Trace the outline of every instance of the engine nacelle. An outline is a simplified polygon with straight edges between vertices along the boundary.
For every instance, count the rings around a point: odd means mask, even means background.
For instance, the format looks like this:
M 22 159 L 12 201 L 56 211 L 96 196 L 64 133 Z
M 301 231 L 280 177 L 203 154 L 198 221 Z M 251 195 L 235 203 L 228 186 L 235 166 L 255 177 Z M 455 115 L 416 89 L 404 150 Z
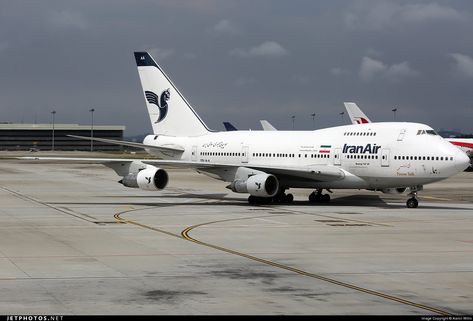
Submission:
M 122 184 L 127 187 L 138 188 L 152 191 L 164 189 L 167 185 L 168 181 L 168 175 L 165 170 L 148 165 L 146 168 L 140 171 L 136 174 L 130 174 L 124 177 L 120 182 Z
M 381 189 L 382 192 L 388 194 L 401 194 L 405 192 L 406 190 L 406 188 L 388 188 L 384 189 Z
M 279 187 L 279 183 L 277 179 L 274 175 L 268 174 L 259 174 L 251 176 L 246 180 L 236 180 L 231 183 L 230 188 L 233 191 L 239 193 L 249 193 L 250 195 L 262 197 L 271 197 L 275 195 L 278 191 Z

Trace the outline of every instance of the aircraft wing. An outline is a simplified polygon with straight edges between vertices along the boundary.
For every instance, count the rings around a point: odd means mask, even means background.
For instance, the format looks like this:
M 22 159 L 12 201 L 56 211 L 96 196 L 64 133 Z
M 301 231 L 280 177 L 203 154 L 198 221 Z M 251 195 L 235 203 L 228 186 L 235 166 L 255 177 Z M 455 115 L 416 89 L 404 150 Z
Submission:
M 316 181 L 331 181 L 341 179 L 345 177 L 345 173 L 337 167 L 320 165 L 300 167 L 287 167 L 240 164 L 224 164 L 214 163 L 192 162 L 173 160 L 142 160 L 143 163 L 156 166 L 168 166 L 199 169 L 203 171 L 207 171 L 212 172 L 212 169 L 216 169 L 232 171 L 237 169 L 240 167 L 244 167 L 257 170 L 280 177 L 304 179 Z
M 90 137 L 71 135 L 66 135 L 69 137 L 86 140 L 90 140 L 102 142 L 112 144 L 127 146 L 135 147 L 139 148 L 156 150 L 162 152 L 183 152 L 184 148 L 175 145 L 171 146 L 159 146 L 149 145 L 141 143 L 132 142 L 116 140 L 102 138 Z
M 317 166 L 297 167 L 278 167 L 256 166 L 248 166 L 248 168 L 256 169 L 279 177 L 292 178 L 305 179 L 313 181 L 332 181 L 341 179 L 345 177 L 345 173 L 338 168 L 331 166 L 315 165 Z
M 341 179 L 345 177 L 345 172 L 335 166 L 318 165 L 299 167 L 268 166 L 260 165 L 238 164 L 209 163 L 199 162 L 193 162 L 177 160 L 143 159 L 115 158 L 97 158 L 65 157 L 40 157 L 31 156 L 27 157 L 17 157 L 17 159 L 47 162 L 86 163 L 102 164 L 113 168 L 114 165 L 123 164 L 135 161 L 139 161 L 145 164 L 161 167 L 166 166 L 182 168 L 191 168 L 204 171 L 213 172 L 216 170 L 226 170 L 230 172 L 235 171 L 240 167 L 245 167 L 265 172 L 279 177 L 290 178 L 305 179 L 315 181 L 331 181 Z

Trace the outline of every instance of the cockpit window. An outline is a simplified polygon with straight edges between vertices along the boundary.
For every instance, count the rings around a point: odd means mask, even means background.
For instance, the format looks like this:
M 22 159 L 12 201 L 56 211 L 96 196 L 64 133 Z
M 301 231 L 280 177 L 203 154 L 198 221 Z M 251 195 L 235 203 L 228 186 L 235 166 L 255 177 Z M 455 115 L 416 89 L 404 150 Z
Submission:
M 418 130 L 417 133 L 417 135 L 423 135 L 427 134 L 432 135 L 439 135 L 433 130 Z

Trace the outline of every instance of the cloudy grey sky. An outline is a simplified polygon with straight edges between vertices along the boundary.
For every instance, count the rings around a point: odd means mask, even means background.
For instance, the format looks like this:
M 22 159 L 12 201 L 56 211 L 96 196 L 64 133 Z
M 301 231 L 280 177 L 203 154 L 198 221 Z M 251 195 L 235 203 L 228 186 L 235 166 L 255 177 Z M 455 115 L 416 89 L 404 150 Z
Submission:
M 36 0 L 0 1 L 0 121 L 48 123 L 51 119 L 50 111 L 56 109 L 56 122 L 90 124 L 90 108 L 96 108 L 94 117 L 97 124 L 126 124 L 128 136 L 151 131 L 132 52 L 136 50 L 149 50 L 210 128 L 223 129 L 222 121 L 232 121 L 239 129 L 259 128 L 258 119 L 267 119 L 280 129 L 292 129 L 291 115 L 296 115 L 295 128 L 309 129 L 313 128 L 311 114 L 316 113 L 316 128 L 339 125 L 348 121 L 340 116 L 344 101 L 356 101 L 373 120 L 388 121 L 394 119 L 391 109 L 398 108 L 397 120 L 422 122 L 439 129 L 457 129 L 473 133 L 473 2 L 469 0 L 459 1 L 394 1 L 372 0 L 349 1 L 341 0 L 320 1 L 234 0 L 153 0 L 93 0 L 75 1 L 53 0 Z

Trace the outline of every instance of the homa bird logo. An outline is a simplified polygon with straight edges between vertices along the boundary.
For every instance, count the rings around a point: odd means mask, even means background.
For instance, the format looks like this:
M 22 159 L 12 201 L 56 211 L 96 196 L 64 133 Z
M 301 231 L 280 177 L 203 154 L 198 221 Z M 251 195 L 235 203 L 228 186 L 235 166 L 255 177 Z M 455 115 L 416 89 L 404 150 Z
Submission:
M 168 109 L 168 103 L 167 103 L 170 98 L 170 89 L 168 88 L 161 93 L 161 97 L 159 98 L 154 92 L 150 91 L 145 91 L 145 95 L 148 102 L 148 103 L 153 104 L 157 106 L 159 110 L 159 116 L 155 123 L 157 123 L 161 121 L 166 117 Z

